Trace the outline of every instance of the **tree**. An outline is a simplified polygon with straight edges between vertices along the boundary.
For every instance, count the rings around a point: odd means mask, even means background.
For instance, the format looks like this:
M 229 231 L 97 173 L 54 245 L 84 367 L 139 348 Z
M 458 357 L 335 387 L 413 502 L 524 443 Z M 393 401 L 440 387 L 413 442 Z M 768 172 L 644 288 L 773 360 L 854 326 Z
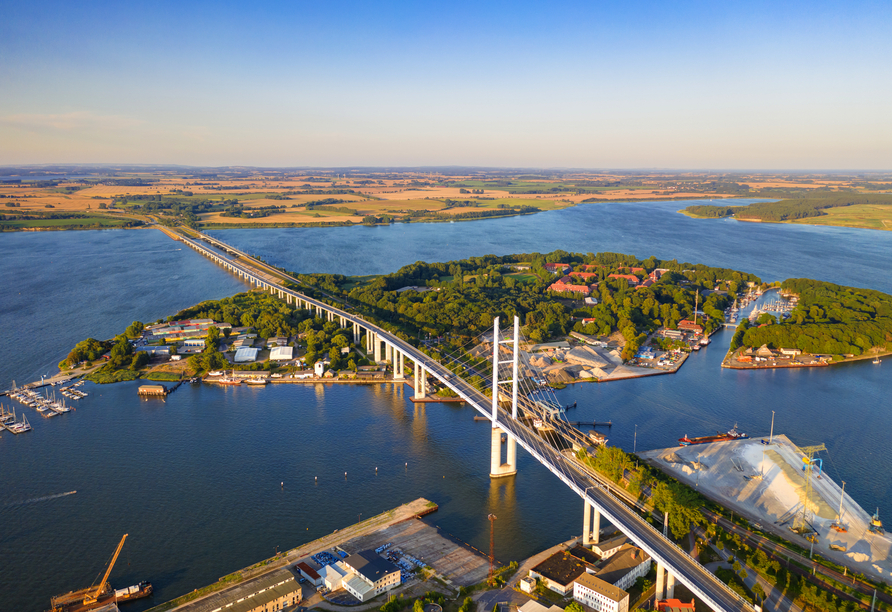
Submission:
M 131 364 L 131 369 L 136 370 L 140 369 L 149 363 L 149 358 L 148 354 L 144 351 L 140 351 L 135 354 L 132 359 Z
M 413 605 L 413 612 L 424 612 L 424 605 L 422 600 L 420 599 L 416 599 Z
M 219 342 L 220 332 L 219 328 L 213 326 L 208 328 L 208 332 L 207 336 L 205 340 L 205 352 L 214 352 L 218 351 L 219 347 Z
M 757 582 L 751 590 L 757 601 L 760 602 L 765 600 L 766 594 L 763 587 L 762 587 L 761 583 Z
M 565 607 L 565 612 L 584 612 L 584 608 L 576 601 L 573 601 Z

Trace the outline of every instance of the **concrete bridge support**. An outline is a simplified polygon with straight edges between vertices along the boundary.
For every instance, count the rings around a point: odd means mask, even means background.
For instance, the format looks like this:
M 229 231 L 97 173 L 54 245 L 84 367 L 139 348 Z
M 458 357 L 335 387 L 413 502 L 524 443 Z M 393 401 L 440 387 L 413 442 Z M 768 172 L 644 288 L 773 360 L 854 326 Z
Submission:
M 393 348 L 391 344 L 385 342 L 384 345 L 385 350 L 384 351 L 384 360 L 392 364 L 394 363 L 393 354 Z
M 671 571 L 667 571 L 666 582 L 666 599 L 673 599 L 676 581 L 675 575 Z
M 397 380 L 404 380 L 404 353 L 397 350 L 395 353 L 393 365 L 394 373 L 394 378 Z
M 516 474 L 516 441 L 512 438 L 507 436 L 507 440 L 504 444 L 507 446 L 506 459 L 505 463 L 502 463 L 502 449 L 503 443 L 502 438 L 503 430 L 495 426 L 492 431 L 491 464 L 491 470 L 490 474 L 491 478 L 496 478 L 510 476 Z
M 352 323 L 353 339 L 353 344 L 358 345 L 360 344 L 361 338 L 359 325 L 356 323 Z
M 655 600 L 658 601 L 665 599 L 665 568 L 659 561 L 657 564 L 656 581 Z
M 374 360 L 376 363 L 380 362 L 382 358 L 382 354 L 381 350 L 382 346 L 382 342 L 378 334 L 374 332 L 373 340 Z
M 587 500 L 584 500 L 584 524 L 582 540 L 583 546 L 588 546 L 599 543 L 600 523 L 601 516 L 599 510 L 591 505 Z M 594 525 L 592 525 L 592 509 L 594 512 Z
M 414 384 L 415 398 L 419 399 L 423 399 L 426 397 L 427 387 L 426 372 L 423 366 L 420 366 L 416 361 L 414 368 Z

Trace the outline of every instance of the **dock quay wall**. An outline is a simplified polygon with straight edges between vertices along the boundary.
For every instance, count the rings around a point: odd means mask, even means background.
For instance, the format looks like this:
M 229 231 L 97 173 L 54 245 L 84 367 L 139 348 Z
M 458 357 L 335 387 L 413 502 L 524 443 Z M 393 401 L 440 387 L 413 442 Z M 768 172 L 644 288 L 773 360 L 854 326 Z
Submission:
M 439 510 L 437 504 L 424 498 L 419 498 L 411 502 L 402 505 L 326 535 L 232 573 L 222 577 L 216 582 L 149 609 L 147 612 L 167 612 L 211 594 L 234 586 L 272 571 L 292 564 L 305 557 L 333 547 L 346 540 L 373 532 L 384 527 L 407 520 L 412 520 Z

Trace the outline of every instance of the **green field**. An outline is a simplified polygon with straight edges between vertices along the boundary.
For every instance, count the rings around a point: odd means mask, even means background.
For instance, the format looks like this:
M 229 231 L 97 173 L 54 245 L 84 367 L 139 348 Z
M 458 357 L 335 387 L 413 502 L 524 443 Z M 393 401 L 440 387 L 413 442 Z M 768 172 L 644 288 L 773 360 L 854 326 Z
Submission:
M 815 225 L 820 225 L 887 230 L 892 230 L 892 205 L 867 204 L 836 208 L 822 209 L 824 215 L 796 220 L 792 223 Z
M 4 221 L 0 221 L 0 224 L 18 228 L 35 228 L 48 227 L 52 228 L 69 227 L 92 227 L 98 225 L 104 227 L 117 227 L 125 224 L 128 220 L 122 219 L 114 219 L 106 217 L 86 217 L 86 218 L 52 219 L 14 220 Z
M 502 275 L 504 276 L 513 278 L 519 282 L 534 282 L 539 279 L 536 275 L 528 273 L 520 272 L 515 273 L 511 273 Z
M 567 204 L 561 205 L 556 203 L 552 200 L 548 200 L 531 198 L 496 198 L 491 200 L 485 199 L 477 199 L 481 208 L 497 208 L 500 204 L 511 207 L 528 206 L 535 207 L 544 210 L 552 210 L 558 208 L 565 207 Z M 468 197 L 467 199 L 475 200 L 475 197 Z M 462 199 L 465 199 L 463 194 Z

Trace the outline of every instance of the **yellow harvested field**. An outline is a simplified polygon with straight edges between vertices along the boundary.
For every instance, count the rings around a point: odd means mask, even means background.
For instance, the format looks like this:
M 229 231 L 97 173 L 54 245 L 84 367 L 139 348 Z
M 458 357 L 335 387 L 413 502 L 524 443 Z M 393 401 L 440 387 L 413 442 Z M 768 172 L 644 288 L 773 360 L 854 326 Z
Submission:
M 358 223 L 362 221 L 362 216 L 355 216 L 339 214 L 321 214 L 317 218 L 313 212 L 300 211 L 290 212 L 265 217 L 250 218 L 228 217 L 222 216 L 218 213 L 213 213 L 202 215 L 202 222 L 212 224 L 253 225 L 298 223 L 303 224 L 345 222 Z
M 408 200 L 430 198 L 468 199 L 472 194 L 461 194 L 459 188 L 451 188 L 433 187 L 429 189 L 410 189 L 403 191 L 395 191 L 379 192 L 375 193 L 376 196 L 388 200 Z M 486 190 L 485 195 L 489 197 L 513 197 L 508 192 L 502 191 Z
M 355 206 L 358 210 L 368 211 L 368 214 L 380 214 L 389 210 L 397 211 L 438 210 L 445 208 L 445 204 L 438 200 L 414 199 L 416 200 L 369 200 Z M 353 208 L 353 204 L 343 206 L 347 206 Z

